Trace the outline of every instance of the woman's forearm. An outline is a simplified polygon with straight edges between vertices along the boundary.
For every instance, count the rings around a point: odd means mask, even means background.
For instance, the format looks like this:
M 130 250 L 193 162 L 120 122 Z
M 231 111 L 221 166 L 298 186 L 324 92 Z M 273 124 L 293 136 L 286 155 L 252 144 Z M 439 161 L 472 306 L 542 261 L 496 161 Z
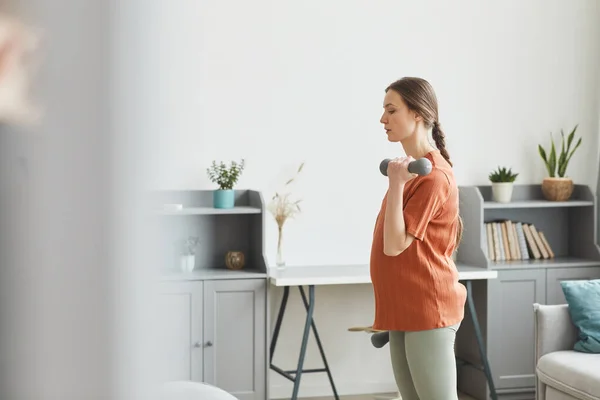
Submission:
M 384 254 L 388 256 L 396 256 L 405 250 L 408 241 L 403 212 L 403 198 L 404 184 L 394 184 L 389 187 L 385 213 L 383 242 Z

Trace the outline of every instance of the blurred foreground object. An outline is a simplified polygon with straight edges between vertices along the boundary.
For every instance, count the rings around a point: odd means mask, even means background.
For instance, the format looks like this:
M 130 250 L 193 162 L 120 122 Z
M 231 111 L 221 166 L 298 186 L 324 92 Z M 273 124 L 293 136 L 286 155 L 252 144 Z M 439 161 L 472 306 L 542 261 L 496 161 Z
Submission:
M 20 20 L 5 13 L 0 13 L 0 122 L 10 124 L 29 125 L 37 122 L 41 116 L 40 110 L 32 104 L 30 97 L 30 87 L 32 76 L 32 55 L 39 45 L 39 35 Z
M 177 381 L 175 382 L 170 382 L 165 384 L 162 390 L 160 400 L 237 400 L 234 396 L 219 388 L 209 385 L 205 383 L 188 381 Z

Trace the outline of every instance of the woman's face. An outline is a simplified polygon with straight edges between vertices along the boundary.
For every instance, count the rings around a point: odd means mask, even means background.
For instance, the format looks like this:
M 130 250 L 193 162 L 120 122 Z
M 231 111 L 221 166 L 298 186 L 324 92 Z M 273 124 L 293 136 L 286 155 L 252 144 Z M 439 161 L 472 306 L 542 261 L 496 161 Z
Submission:
M 389 89 L 384 98 L 384 111 L 380 121 L 384 126 L 389 141 L 394 142 L 398 142 L 402 141 L 413 134 L 417 129 L 417 124 L 420 119 L 414 112 L 409 109 L 399 94 L 393 90 Z

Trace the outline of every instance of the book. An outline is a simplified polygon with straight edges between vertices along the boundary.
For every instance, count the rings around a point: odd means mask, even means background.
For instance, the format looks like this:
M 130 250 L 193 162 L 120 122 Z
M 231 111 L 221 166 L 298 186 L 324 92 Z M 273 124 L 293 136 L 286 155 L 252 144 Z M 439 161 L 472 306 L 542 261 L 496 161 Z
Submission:
M 491 261 L 508 261 L 548 259 L 556 257 L 552 247 L 543 231 L 539 230 L 535 225 L 529 222 L 506 219 L 502 220 L 494 220 L 484 222 L 484 229 L 486 236 L 484 245 L 487 256 Z

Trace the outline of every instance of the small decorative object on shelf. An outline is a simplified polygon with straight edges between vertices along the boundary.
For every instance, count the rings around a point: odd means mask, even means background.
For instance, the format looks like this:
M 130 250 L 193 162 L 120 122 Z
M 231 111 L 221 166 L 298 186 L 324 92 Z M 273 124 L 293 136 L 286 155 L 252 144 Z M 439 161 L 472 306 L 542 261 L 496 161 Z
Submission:
M 225 258 L 225 262 L 228 269 L 233 270 L 241 270 L 245 265 L 245 257 L 243 252 L 239 251 L 227 251 Z
M 282 252 L 283 240 L 283 228 L 285 223 L 288 219 L 293 218 L 301 211 L 299 204 L 302 200 L 292 200 L 289 193 L 282 193 L 276 192 L 268 206 L 268 209 L 273 216 L 277 224 L 278 230 L 277 256 L 276 261 L 277 268 L 285 268 L 285 263 Z M 295 176 L 290 179 L 285 183 L 284 187 L 289 186 L 297 177 L 302 170 L 304 165 L 304 161 L 298 168 Z
M 196 247 L 199 243 L 199 238 L 194 236 L 190 236 L 183 242 L 182 251 L 180 258 L 180 267 L 183 272 L 193 272 L 195 265 L 195 261 Z
M 207 173 L 211 181 L 220 187 L 213 192 L 213 207 L 215 208 L 224 209 L 233 208 L 235 204 L 235 194 L 233 189 L 245 167 L 245 161 L 243 158 L 240 162 L 232 161 L 228 167 L 222 160 L 218 165 L 216 161 L 212 162 L 211 166 L 207 169 Z
M 513 173 L 511 168 L 503 167 L 498 167 L 498 169 L 489 174 L 489 179 L 492 184 L 492 192 L 494 201 L 501 203 L 510 203 L 512 196 L 514 183 L 519 173 Z
M 180 211 L 183 209 L 183 205 L 181 204 L 164 204 L 162 210 L 168 212 Z
M 541 187 L 544 196 L 547 200 L 556 201 L 567 201 L 571 196 L 574 189 L 574 184 L 571 178 L 565 177 L 567 166 L 572 156 L 581 143 L 582 138 L 579 139 L 571 151 L 571 147 L 578 125 L 576 125 L 568 136 L 566 146 L 565 145 L 565 139 L 563 130 L 561 128 L 561 150 L 557 160 L 556 149 L 552 135 L 550 133 L 551 147 L 548 155 L 542 145 L 538 145 L 539 154 L 544 162 L 548 173 L 547 177 L 543 179 Z

